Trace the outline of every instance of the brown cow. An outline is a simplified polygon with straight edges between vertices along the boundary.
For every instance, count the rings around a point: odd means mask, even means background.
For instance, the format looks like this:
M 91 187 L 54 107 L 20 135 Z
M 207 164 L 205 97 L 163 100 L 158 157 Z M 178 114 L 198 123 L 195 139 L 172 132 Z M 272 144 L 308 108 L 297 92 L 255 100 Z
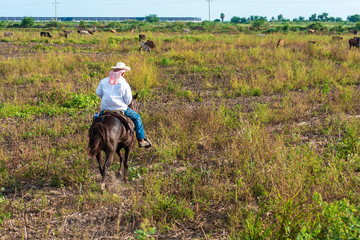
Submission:
M 339 36 L 333 36 L 332 39 L 334 41 L 339 41 L 343 39 L 343 37 Z
M 277 47 L 280 47 L 278 46 L 283 47 L 284 45 L 284 40 L 283 39 L 279 39 L 277 43 Z
M 355 37 L 349 40 L 349 45 L 350 49 L 353 47 L 359 48 L 360 46 L 360 37 Z
M 148 39 L 145 43 L 145 41 L 141 41 L 140 44 L 139 52 L 140 52 L 142 48 L 143 51 L 150 52 L 151 52 L 153 48 L 154 49 L 156 47 L 153 41 L 149 40 Z
M 67 38 L 68 37 L 68 33 L 64 32 L 63 33 L 59 33 L 59 37 L 63 37 Z
M 73 30 L 63 30 L 63 32 L 69 34 L 73 33 Z
M 310 34 L 315 33 L 316 33 L 316 30 L 310 29 L 309 28 L 309 33 L 312 33 Z
M 93 35 L 96 31 L 96 29 L 88 29 L 86 30 L 89 34 Z
M 110 29 L 109 31 L 115 34 L 116 32 L 116 30 L 114 29 Z

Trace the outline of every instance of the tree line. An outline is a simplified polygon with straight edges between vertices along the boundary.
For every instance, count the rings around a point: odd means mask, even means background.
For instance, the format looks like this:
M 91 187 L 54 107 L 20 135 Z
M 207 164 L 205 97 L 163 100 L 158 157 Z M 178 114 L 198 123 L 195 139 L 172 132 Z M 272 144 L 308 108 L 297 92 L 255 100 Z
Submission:
M 305 17 L 301 16 L 297 18 L 292 19 L 292 21 L 293 22 L 342 22 L 346 21 L 346 20 L 344 20 L 340 17 L 332 17 L 327 13 L 323 13 L 318 15 L 314 12 L 306 21 Z M 266 16 L 251 16 L 247 18 L 243 17 L 239 17 L 235 16 L 231 18 L 230 22 L 233 23 L 247 23 L 255 21 L 262 21 L 267 22 L 265 21 L 277 22 L 275 21 L 282 22 L 290 22 L 291 20 L 289 19 L 284 18 L 282 14 L 280 14 L 276 17 L 278 18 L 272 17 L 269 21 Z M 347 21 L 356 23 L 356 22 L 360 22 L 360 17 L 359 13 L 354 15 L 347 16 Z M 223 19 L 223 14 L 219 16 Z M 218 21 L 220 21 L 219 18 Z

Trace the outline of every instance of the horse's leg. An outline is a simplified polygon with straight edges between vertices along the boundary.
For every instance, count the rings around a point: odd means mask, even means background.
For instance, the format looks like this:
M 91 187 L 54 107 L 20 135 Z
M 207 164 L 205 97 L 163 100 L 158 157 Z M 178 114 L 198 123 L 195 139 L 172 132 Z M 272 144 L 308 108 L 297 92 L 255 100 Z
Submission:
M 102 176 L 103 176 L 103 167 L 102 169 L 103 161 L 103 154 L 101 150 L 98 155 L 96 157 L 99 165 L 99 169 Z
M 132 145 L 131 145 L 127 147 L 126 146 L 125 151 L 124 167 L 124 175 L 123 177 L 125 182 L 127 182 L 127 178 L 128 164 L 129 159 L 132 147 Z
M 120 165 L 118 170 L 115 175 L 117 179 L 120 179 L 121 175 L 120 173 L 122 165 L 123 159 L 121 153 L 121 149 L 118 145 L 116 152 L 117 153 L 119 157 Z
M 106 160 L 103 166 L 103 172 L 101 184 L 101 190 L 102 192 L 105 188 L 105 182 L 106 176 L 110 167 L 113 163 L 113 160 L 115 152 L 115 148 L 110 149 L 110 148 L 106 150 Z

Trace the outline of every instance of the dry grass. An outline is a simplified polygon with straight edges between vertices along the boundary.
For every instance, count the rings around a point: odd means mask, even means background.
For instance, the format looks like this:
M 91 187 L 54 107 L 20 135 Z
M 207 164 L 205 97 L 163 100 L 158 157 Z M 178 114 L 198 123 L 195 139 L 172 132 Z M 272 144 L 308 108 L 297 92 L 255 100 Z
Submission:
M 137 35 L 131 33 L 121 36 L 108 33 L 97 33 L 93 36 L 72 35 L 67 39 L 43 39 L 35 32 L 19 32 L 8 42 L 1 42 L 0 85 L 0 186 L 0 239 L 130 239 L 150 235 L 159 239 L 278 239 L 287 238 L 312 239 L 355 236 L 358 230 L 346 231 L 358 216 L 358 212 L 345 213 L 359 205 L 360 137 L 359 50 L 347 50 L 346 41 L 333 43 L 330 36 L 287 35 L 273 34 L 262 38 L 249 34 L 196 34 L 190 35 L 155 33 L 147 33 L 148 38 L 154 41 L 157 47 L 151 54 L 138 52 Z M 99 189 L 99 174 L 96 161 L 86 156 L 87 133 L 93 114 L 98 111 L 99 101 L 94 94 L 98 83 L 118 61 L 123 61 L 133 69 L 125 76 L 133 88 L 140 92 L 141 113 L 147 134 L 155 145 L 150 150 L 134 149 L 130 166 L 130 183 L 118 182 L 112 173 L 108 180 L 109 188 L 101 195 Z M 276 49 L 278 38 L 284 39 L 284 48 Z M 341 217 L 348 217 L 343 226 L 339 224 Z M 307 40 L 315 40 L 318 45 L 308 45 Z

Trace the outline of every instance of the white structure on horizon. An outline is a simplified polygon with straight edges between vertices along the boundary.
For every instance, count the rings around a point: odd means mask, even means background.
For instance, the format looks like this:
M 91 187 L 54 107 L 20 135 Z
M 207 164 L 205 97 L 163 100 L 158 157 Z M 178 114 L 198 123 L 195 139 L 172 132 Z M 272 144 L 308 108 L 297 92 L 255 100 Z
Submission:
M 116 22 L 129 21 L 133 20 L 138 21 L 146 21 L 146 17 L 57 17 L 57 21 L 64 22 L 72 22 L 70 21 L 77 22 L 83 21 L 88 22 Z M 158 17 L 160 22 L 202 22 L 201 18 L 197 17 Z M 0 21 L 2 21 L 21 22 L 24 17 L 0 17 Z M 33 18 L 35 22 L 47 22 L 54 21 L 54 17 L 31 17 Z

